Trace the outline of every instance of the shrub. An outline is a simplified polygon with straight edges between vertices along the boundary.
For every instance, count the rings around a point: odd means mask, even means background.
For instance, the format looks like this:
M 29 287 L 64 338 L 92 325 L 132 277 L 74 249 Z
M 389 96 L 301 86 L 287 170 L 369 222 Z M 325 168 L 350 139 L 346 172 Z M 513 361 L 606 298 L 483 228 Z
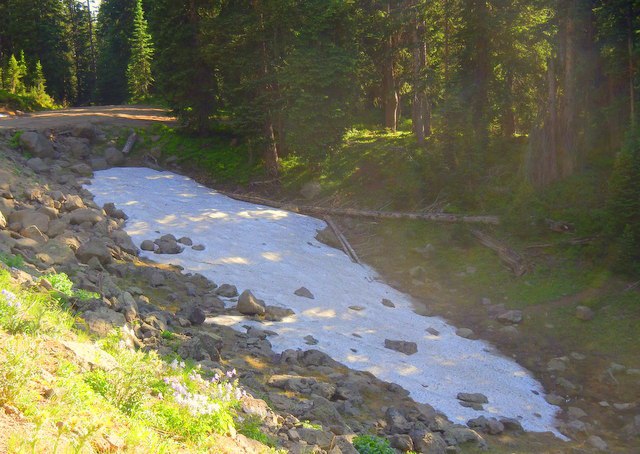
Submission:
M 359 435 L 353 439 L 353 445 L 359 454 L 395 454 L 395 450 L 390 447 L 388 440 L 372 435 Z

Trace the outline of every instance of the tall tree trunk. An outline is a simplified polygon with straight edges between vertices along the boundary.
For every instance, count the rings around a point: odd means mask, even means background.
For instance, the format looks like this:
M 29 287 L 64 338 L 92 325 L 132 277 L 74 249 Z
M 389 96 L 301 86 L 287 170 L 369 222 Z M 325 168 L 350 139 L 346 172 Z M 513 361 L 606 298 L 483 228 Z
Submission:
M 563 94 L 561 101 L 560 111 L 562 116 L 562 135 L 560 143 L 560 176 L 565 177 L 574 173 L 577 160 L 577 126 L 578 102 L 576 88 L 577 77 L 576 70 L 576 49 L 577 45 L 576 26 L 577 0 L 569 0 L 564 17 L 564 34 L 561 43 L 564 58 L 562 71 L 563 85 Z
M 279 159 L 274 124 L 274 116 L 270 105 L 265 106 L 263 129 L 265 143 L 264 147 L 263 156 L 266 171 L 269 176 L 277 178 L 279 174 Z M 273 96 L 273 84 L 270 80 L 271 76 L 267 43 L 265 22 L 260 0 L 255 0 L 253 4 L 258 13 L 259 21 L 259 27 L 261 34 L 260 46 L 261 70 L 264 82 L 261 89 L 269 104 Z
M 423 74 L 426 64 L 426 44 L 424 40 L 424 23 L 417 17 L 417 10 L 412 24 L 411 33 L 411 39 L 413 59 L 413 92 L 412 119 L 413 131 L 419 144 L 423 144 L 426 136 L 430 133 L 424 128 L 430 126 L 427 122 L 428 110 L 426 94 L 424 92 Z
M 385 41 L 385 58 L 383 64 L 383 95 L 385 115 L 385 127 L 395 132 L 397 128 L 398 109 L 399 103 L 394 71 L 394 36 L 391 32 Z M 387 2 L 387 11 L 389 18 L 392 13 L 391 2 Z
M 443 59 L 443 83 L 446 94 L 450 87 L 450 57 L 451 53 L 450 46 L 452 29 L 450 18 L 451 11 L 450 6 L 450 0 L 443 0 L 443 22 L 444 36 Z M 454 170 L 457 166 L 457 162 L 452 137 L 452 112 L 451 105 L 447 106 L 445 100 L 445 106 L 443 127 L 443 152 L 445 164 L 450 170 Z
M 468 43 L 473 49 L 472 59 L 473 63 L 474 85 L 471 103 L 472 121 L 475 137 L 477 142 L 475 148 L 477 154 L 484 153 L 488 144 L 488 96 L 489 80 L 491 71 L 490 62 L 489 35 L 489 12 L 486 0 L 473 0 L 473 5 L 472 10 L 475 14 L 474 23 L 474 36 L 473 43 Z
M 628 63 L 629 93 L 629 114 L 632 127 L 636 124 L 635 121 L 635 90 L 634 86 L 635 78 L 634 62 L 633 58 L 634 54 L 633 49 L 633 37 L 634 33 L 633 26 L 634 12 L 633 3 L 629 2 L 628 6 L 627 23 L 627 41 Z
M 504 137 L 514 137 L 516 130 L 516 125 L 515 112 L 513 98 L 513 75 L 511 70 L 508 69 L 505 77 L 505 85 L 504 89 L 506 98 L 504 102 L 502 116 L 502 132 Z
M 87 0 L 87 9 L 89 24 L 90 43 L 91 59 L 91 65 L 93 84 L 92 91 L 94 91 L 97 84 L 97 67 L 95 45 L 95 39 L 93 31 L 93 16 L 91 10 L 90 0 Z M 91 96 L 94 97 L 93 93 Z
M 557 179 L 558 175 L 558 129 L 557 106 L 557 96 L 556 73 L 553 55 L 548 61 L 547 79 L 548 87 L 548 122 L 544 126 L 546 139 L 542 145 L 544 148 L 541 166 L 542 170 L 540 178 L 540 182 L 541 186 L 545 186 Z

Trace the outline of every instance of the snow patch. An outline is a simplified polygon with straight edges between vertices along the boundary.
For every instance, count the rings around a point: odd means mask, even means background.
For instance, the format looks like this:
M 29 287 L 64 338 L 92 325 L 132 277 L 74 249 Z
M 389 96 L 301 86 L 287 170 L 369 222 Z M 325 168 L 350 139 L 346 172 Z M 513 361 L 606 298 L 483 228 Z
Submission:
M 180 265 L 188 272 L 199 272 L 219 284 L 228 283 L 236 285 L 239 291 L 249 289 L 267 304 L 290 308 L 296 313 L 281 322 L 254 322 L 241 317 L 228 316 L 216 318 L 216 323 L 222 323 L 244 332 L 243 325 L 251 325 L 276 331 L 279 335 L 270 338 L 274 351 L 280 352 L 286 349 L 310 349 L 303 338 L 310 335 L 320 342 L 313 347 L 323 351 L 336 360 L 354 369 L 369 371 L 382 380 L 397 383 L 409 391 L 413 400 L 430 404 L 453 421 L 461 424 L 480 415 L 517 418 L 526 430 L 539 432 L 550 431 L 561 437 L 555 428 L 555 414 L 560 409 L 545 402 L 543 388 L 528 371 L 483 341 L 463 339 L 455 334 L 456 329 L 440 318 L 419 316 L 414 312 L 410 297 L 381 282 L 373 269 L 352 263 L 344 253 L 318 242 L 314 237 L 326 224 L 317 219 L 267 207 L 236 201 L 180 175 L 143 168 L 115 168 L 96 173 L 90 190 L 99 206 L 112 201 L 129 216 L 125 229 L 136 244 L 166 233 L 193 238 L 194 244 L 206 245 L 204 252 L 187 248 L 179 255 L 157 255 L 144 251 L 142 255 L 155 261 Z M 462 407 L 456 397 L 459 392 L 481 393 L 489 397 L 483 411 Z M 400 340 L 417 343 L 417 353 L 409 356 L 384 347 L 385 339 Z M 302 286 L 310 290 L 316 299 L 302 298 L 293 293 Z M 384 297 L 394 303 L 395 308 L 382 305 Z M 426 329 L 432 328 L 441 333 L 436 337 Z M 348 308 L 355 305 L 365 308 L 357 311 Z

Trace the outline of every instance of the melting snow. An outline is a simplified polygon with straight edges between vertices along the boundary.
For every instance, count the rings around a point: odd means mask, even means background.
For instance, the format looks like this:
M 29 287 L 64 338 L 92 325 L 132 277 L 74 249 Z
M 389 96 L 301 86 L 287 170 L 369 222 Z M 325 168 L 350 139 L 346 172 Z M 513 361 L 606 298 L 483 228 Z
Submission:
M 463 423 L 480 415 L 517 418 L 526 430 L 558 432 L 554 429 L 556 407 L 546 403 L 541 385 L 522 367 L 483 341 L 464 339 L 455 335 L 455 328 L 440 318 L 420 316 L 413 312 L 410 297 L 380 282 L 373 269 L 352 263 L 343 252 L 319 243 L 314 237 L 326 224 L 317 219 L 275 209 L 233 200 L 180 175 L 143 168 L 116 168 L 96 173 L 91 189 L 99 206 L 112 201 L 130 216 L 125 228 L 136 244 L 170 233 L 177 237 L 186 236 L 207 247 L 203 252 L 187 248 L 180 255 L 158 255 L 146 252 L 141 254 L 155 261 L 182 265 L 186 272 L 199 272 L 219 284 L 228 283 L 236 285 L 240 291 L 250 289 L 267 304 L 290 308 L 297 314 L 280 322 L 261 323 L 234 316 L 217 317 L 215 323 L 223 323 L 244 332 L 243 325 L 262 326 L 280 334 L 270 338 L 274 350 L 318 348 L 351 368 L 369 371 L 382 380 L 396 383 L 408 390 L 416 401 L 430 404 L 456 422 Z M 456 398 L 458 392 L 481 393 L 489 398 L 484 412 L 462 407 Z M 384 348 L 384 338 L 417 342 L 418 352 L 410 356 Z M 304 285 L 316 296 L 314 300 L 294 295 L 294 291 Z M 312 347 L 305 344 L 304 336 L 312 336 L 320 342 Z M 396 308 L 387 307 L 381 303 L 383 297 L 392 300 Z M 431 326 L 441 333 L 437 337 L 425 330 Z M 355 305 L 365 308 L 359 311 L 348 308 Z

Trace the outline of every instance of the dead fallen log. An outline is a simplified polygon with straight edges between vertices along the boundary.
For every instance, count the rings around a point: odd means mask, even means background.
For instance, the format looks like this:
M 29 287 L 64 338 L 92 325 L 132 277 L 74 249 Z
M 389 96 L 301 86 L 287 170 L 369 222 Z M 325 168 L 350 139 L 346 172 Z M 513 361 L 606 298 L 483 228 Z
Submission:
M 515 251 L 487 234 L 478 230 L 473 230 L 472 228 L 471 232 L 480 242 L 480 243 L 496 252 L 503 263 L 517 276 L 523 276 L 528 270 L 528 268 L 523 257 Z
M 137 140 L 137 135 L 134 131 L 128 138 L 122 151 L 123 154 L 127 154 L 131 151 Z
M 259 197 L 235 193 L 219 192 L 237 200 L 264 205 L 289 211 L 322 217 L 329 216 L 359 217 L 381 219 L 402 219 L 430 221 L 452 223 L 458 222 L 469 223 L 476 223 L 496 225 L 500 223 L 499 217 L 489 215 L 481 216 L 477 216 L 443 213 L 427 212 L 423 213 L 419 212 L 398 212 L 367 210 L 348 208 L 332 208 L 304 205 L 298 205 L 270 200 Z
M 585 237 L 573 238 L 561 241 L 549 243 L 536 244 L 532 245 L 526 247 L 526 249 L 540 249 L 571 245 L 584 245 L 593 243 L 598 237 Z
M 331 217 L 327 216 L 326 215 L 325 220 L 327 224 L 331 229 L 335 235 L 338 239 L 344 251 L 350 258 L 354 263 L 361 263 L 355 251 L 341 232 Z

